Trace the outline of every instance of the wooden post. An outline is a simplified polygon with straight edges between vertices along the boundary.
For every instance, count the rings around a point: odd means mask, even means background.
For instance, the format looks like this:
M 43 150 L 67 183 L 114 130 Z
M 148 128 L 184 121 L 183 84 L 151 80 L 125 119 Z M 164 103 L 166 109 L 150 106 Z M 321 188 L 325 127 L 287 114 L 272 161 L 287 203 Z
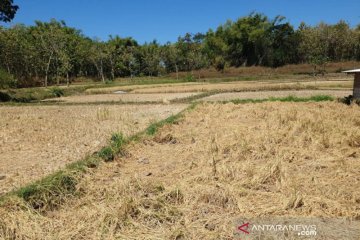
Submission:
M 355 75 L 353 89 L 353 98 L 356 99 L 360 99 L 360 72 L 356 72 Z

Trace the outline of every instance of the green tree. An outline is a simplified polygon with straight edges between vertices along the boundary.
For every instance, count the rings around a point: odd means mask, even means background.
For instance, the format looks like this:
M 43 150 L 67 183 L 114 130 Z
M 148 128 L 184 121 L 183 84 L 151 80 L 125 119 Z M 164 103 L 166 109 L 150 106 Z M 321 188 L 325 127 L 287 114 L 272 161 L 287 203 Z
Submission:
M 9 22 L 14 18 L 16 13 L 19 8 L 18 6 L 13 4 L 13 0 L 1 0 L 0 3 L 0 21 L 5 22 Z

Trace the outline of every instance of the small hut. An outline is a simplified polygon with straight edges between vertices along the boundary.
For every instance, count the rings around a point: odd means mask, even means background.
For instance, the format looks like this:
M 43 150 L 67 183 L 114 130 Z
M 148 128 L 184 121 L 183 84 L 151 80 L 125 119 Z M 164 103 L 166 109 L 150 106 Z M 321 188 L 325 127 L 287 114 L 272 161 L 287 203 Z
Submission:
M 355 70 L 342 71 L 345 73 L 349 74 L 353 74 L 355 75 L 354 79 L 353 90 L 353 98 L 356 99 L 360 99 L 360 69 L 353 69 Z

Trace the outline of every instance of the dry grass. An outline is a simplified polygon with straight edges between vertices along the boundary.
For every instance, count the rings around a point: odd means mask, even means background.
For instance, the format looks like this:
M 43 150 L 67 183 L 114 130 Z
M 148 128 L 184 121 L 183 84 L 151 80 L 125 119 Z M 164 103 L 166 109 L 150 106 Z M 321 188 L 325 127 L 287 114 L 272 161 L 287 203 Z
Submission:
M 202 99 L 199 101 L 228 101 L 238 99 L 264 99 L 273 97 L 277 98 L 282 97 L 292 96 L 299 97 L 309 97 L 317 95 L 323 95 L 335 97 L 339 98 L 351 95 L 353 91 L 333 90 L 302 90 L 298 91 L 290 90 L 285 90 L 283 91 L 267 91 L 245 92 L 237 92 L 221 93 L 209 96 Z
M 193 82 L 189 82 L 187 83 L 181 83 L 161 84 L 142 84 L 138 85 L 118 86 L 107 87 L 95 88 L 91 88 L 86 90 L 85 93 L 90 94 L 106 94 L 113 93 L 117 91 L 123 91 L 128 92 L 137 89 L 151 88 L 158 87 L 174 86 L 193 85 L 200 84 L 198 83 Z
M 197 92 L 220 91 L 224 92 L 241 91 L 254 91 L 277 90 L 293 90 L 306 89 L 329 88 L 343 88 L 344 86 L 348 87 L 351 83 L 351 80 L 342 80 L 326 81 L 322 80 L 316 81 L 300 81 L 296 82 L 287 80 L 275 81 L 249 81 L 237 82 L 215 83 L 206 83 L 202 84 L 169 86 L 154 87 L 142 88 L 136 89 L 131 92 L 136 93 L 165 93 L 188 92 Z
M 161 105 L 111 106 L 107 105 L 99 105 L 95 106 L 62 106 L 0 107 L 0 176 L 5 176 L 5 179 L 0 180 L 0 194 L 40 178 L 58 169 L 71 162 L 82 159 L 86 155 L 98 150 L 107 143 L 112 133 L 121 132 L 127 136 L 142 130 L 151 122 L 162 119 L 183 109 L 186 105 L 173 105 L 169 106 Z
M 128 155 L 108 164 L 103 164 L 96 170 L 90 170 L 77 187 L 83 195 L 67 200 L 60 209 L 40 215 L 15 197 L 0 208 L 0 237 L 15 239 L 204 239 L 232 239 L 235 220 L 245 217 L 266 216 L 271 217 L 278 216 L 344 218 L 360 221 L 360 164 L 359 160 L 360 132 L 360 112 L 357 106 L 347 106 L 337 103 L 263 103 L 238 105 L 230 104 L 205 104 L 186 114 L 185 119 L 174 125 L 164 127 L 155 137 L 127 146 Z
M 270 78 L 279 75 L 290 75 L 305 74 L 312 75 L 314 70 L 313 65 L 309 64 L 297 64 L 295 65 L 286 65 L 281 67 L 275 68 L 263 67 L 259 66 L 243 67 L 235 68 L 233 67 L 225 69 L 224 73 L 220 72 L 213 68 L 208 69 L 204 69 L 193 71 L 194 78 L 213 78 L 230 77 L 249 76 L 268 77 Z M 349 62 L 328 63 L 325 65 L 325 69 L 326 73 L 331 74 L 338 73 L 344 70 L 359 68 L 360 62 L 352 61 L 348 61 Z M 180 72 L 178 77 L 184 78 L 190 74 L 187 72 Z M 176 73 L 171 73 L 170 76 L 174 78 L 176 77 Z
M 117 91 L 121 91 L 137 93 L 169 93 L 192 92 L 196 92 L 218 90 L 228 91 L 237 90 L 253 90 L 258 88 L 256 87 L 271 89 L 273 84 L 282 85 L 282 83 L 290 84 L 291 85 L 301 83 L 312 86 L 317 87 L 346 88 L 352 87 L 352 83 L 353 77 L 342 74 L 336 74 L 332 75 L 330 74 L 323 77 L 314 78 L 309 76 L 307 77 L 302 75 L 296 76 L 283 76 L 279 79 L 270 78 L 265 80 L 260 78 L 256 80 L 256 77 L 250 81 L 241 81 L 229 82 L 233 78 L 215 79 L 216 80 L 206 79 L 203 81 L 213 81 L 219 83 L 200 82 L 169 83 L 163 84 L 147 84 L 123 86 L 117 86 L 86 89 L 85 94 L 106 94 L 113 93 Z M 222 79 L 226 83 L 220 83 Z M 291 88 L 296 88 L 296 86 Z
M 71 103 L 85 103 L 106 102 L 126 102 L 130 103 L 137 102 L 163 102 L 180 99 L 190 97 L 201 93 L 174 93 L 152 94 L 135 94 L 127 93 L 125 94 L 107 94 L 87 95 L 83 95 L 64 97 L 45 100 L 46 101 L 57 101 Z

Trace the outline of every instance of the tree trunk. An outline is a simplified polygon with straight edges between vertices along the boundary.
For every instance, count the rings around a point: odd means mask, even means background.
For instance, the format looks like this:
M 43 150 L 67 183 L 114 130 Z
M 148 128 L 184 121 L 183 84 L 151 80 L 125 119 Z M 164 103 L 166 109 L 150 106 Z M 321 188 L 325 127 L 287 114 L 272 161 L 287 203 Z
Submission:
M 100 69 L 101 79 L 102 77 L 102 82 L 105 83 L 105 79 L 103 71 L 103 66 L 101 65 Z
M 114 64 L 112 60 L 113 59 L 110 59 L 111 67 L 111 76 L 113 81 L 115 79 L 115 75 Z
M 177 81 L 179 79 L 179 75 L 178 68 L 177 64 L 175 64 L 176 72 Z
M 46 68 L 45 75 L 44 87 L 47 87 L 48 85 L 48 74 L 49 70 L 52 57 L 53 53 L 51 53 L 51 54 L 48 61 Z
M 66 75 L 67 85 L 68 88 L 70 83 L 69 78 L 69 73 L 67 71 Z
M 11 74 L 10 68 L 9 64 L 6 64 L 8 73 Z

